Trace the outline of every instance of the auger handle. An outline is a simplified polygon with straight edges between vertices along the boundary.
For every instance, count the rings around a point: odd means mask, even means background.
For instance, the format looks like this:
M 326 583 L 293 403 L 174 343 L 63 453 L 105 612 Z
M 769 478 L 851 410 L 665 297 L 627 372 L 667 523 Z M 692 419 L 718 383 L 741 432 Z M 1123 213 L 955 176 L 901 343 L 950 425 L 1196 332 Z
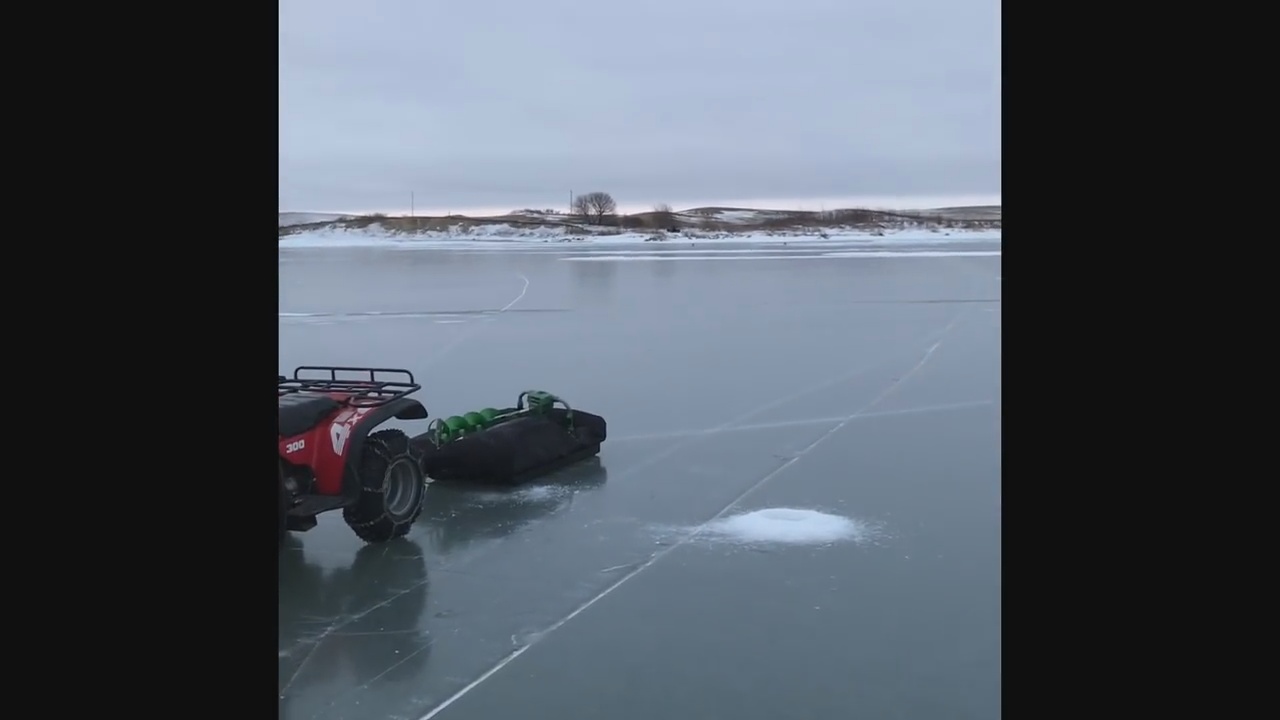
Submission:
M 545 397 L 553 406 L 558 403 L 563 406 L 566 411 L 566 419 L 571 429 L 573 426 L 573 410 L 567 402 L 561 398 L 553 394 L 538 390 L 528 390 L 523 392 L 518 396 L 516 408 L 518 412 L 524 410 L 526 398 L 532 395 L 539 395 Z

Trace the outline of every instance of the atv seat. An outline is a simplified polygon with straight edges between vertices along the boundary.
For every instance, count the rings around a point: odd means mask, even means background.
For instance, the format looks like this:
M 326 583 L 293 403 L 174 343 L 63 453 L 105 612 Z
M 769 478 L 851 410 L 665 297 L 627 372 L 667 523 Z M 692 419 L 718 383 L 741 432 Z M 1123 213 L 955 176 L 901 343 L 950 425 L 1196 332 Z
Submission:
M 290 437 L 304 433 L 313 428 L 327 416 L 342 406 L 340 402 L 326 395 L 303 393 L 291 393 L 278 397 L 278 416 L 279 436 Z

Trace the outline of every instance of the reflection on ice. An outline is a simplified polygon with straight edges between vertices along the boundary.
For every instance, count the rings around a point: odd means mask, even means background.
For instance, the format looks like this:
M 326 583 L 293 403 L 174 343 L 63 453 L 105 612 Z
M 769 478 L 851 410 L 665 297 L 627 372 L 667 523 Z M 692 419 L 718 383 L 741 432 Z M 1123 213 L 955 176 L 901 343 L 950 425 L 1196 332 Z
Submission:
M 430 543 L 432 554 L 446 554 L 459 551 L 478 541 L 498 539 L 513 534 L 529 524 L 561 511 L 569 506 L 579 492 L 587 492 L 601 487 L 607 481 L 607 470 L 596 457 L 547 477 L 536 483 L 510 489 L 502 489 L 457 483 L 433 482 L 429 487 L 423 513 L 416 524 L 426 529 L 425 540 Z
M 300 538 L 290 536 L 279 556 L 279 671 L 280 717 L 286 717 L 285 708 L 292 699 L 307 695 L 315 697 L 317 690 L 326 686 L 362 685 L 375 679 L 395 681 L 420 677 L 428 661 L 431 639 L 424 625 L 428 591 L 427 563 L 420 545 L 404 538 L 384 545 L 365 545 L 356 552 L 349 567 L 329 571 L 307 561 Z

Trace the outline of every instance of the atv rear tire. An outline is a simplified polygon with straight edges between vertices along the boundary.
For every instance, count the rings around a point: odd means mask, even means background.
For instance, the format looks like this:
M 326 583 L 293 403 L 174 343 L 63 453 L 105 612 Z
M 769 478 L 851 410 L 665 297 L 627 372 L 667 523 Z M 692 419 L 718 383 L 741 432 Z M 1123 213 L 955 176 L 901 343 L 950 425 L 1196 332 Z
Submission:
M 371 434 L 366 440 L 357 470 L 361 486 L 360 496 L 354 504 L 344 509 L 343 516 L 349 526 L 362 540 L 372 543 L 386 542 L 407 534 L 422 510 L 426 489 L 425 477 L 417 460 L 411 455 L 407 436 L 400 430 L 388 429 Z

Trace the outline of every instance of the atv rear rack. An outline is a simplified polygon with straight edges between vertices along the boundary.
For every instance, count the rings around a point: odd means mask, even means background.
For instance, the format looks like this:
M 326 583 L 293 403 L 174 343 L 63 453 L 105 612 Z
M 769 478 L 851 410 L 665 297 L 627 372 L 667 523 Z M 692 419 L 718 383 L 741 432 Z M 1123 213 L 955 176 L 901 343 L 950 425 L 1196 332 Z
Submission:
M 401 369 L 333 366 L 299 366 L 294 370 L 292 378 L 278 376 L 278 397 L 301 392 L 323 393 L 354 407 L 377 407 L 422 389 L 410 371 Z M 339 373 L 358 374 L 361 376 L 340 378 Z M 384 379 L 388 374 L 398 379 Z

